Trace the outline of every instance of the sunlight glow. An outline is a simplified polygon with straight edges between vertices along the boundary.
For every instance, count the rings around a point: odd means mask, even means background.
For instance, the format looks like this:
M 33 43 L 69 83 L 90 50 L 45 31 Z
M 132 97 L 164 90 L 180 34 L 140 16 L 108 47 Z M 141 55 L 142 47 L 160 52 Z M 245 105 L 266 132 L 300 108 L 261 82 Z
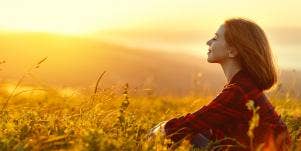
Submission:
M 279 57 L 279 63 L 281 67 L 290 68 L 301 68 L 301 65 L 297 63 L 300 55 L 300 51 L 301 19 L 301 15 L 299 7 L 301 4 L 300 0 L 292 0 L 284 2 L 268 0 L 264 1 L 256 0 L 243 1 L 239 0 L 223 0 L 219 1 L 205 0 L 175 0 L 171 1 L 153 0 L 146 1 L 136 0 L 35 0 L 2 0 L 0 3 L 0 16 L 1 60 L 7 60 L 10 62 L 3 72 L 15 71 L 14 73 L 18 73 L 17 67 L 22 68 L 26 64 L 34 60 L 38 60 L 46 56 L 50 58 L 45 67 L 55 72 L 77 71 L 81 70 L 85 73 L 88 65 L 94 67 L 98 66 L 100 56 L 107 61 L 109 55 L 116 55 L 112 52 L 121 51 L 120 46 L 124 47 L 122 51 L 128 51 L 133 48 L 141 50 L 163 51 L 168 52 L 183 53 L 200 57 L 206 58 L 208 48 L 206 42 L 223 22 L 226 18 L 241 17 L 253 20 L 261 26 L 268 35 L 275 52 Z
M 0 29 L 18 30 L 41 31 L 64 33 L 78 33 L 93 32 L 104 29 L 113 28 L 135 27 L 137 26 L 145 28 L 166 28 L 173 26 L 174 29 L 179 28 L 211 28 L 222 21 L 226 18 L 238 16 L 242 16 L 257 20 L 260 24 L 267 25 L 301 25 L 301 22 L 295 18 L 301 18 L 301 13 L 297 13 L 300 5 L 300 1 L 294 0 L 284 3 L 288 6 L 284 8 L 281 2 L 269 0 L 264 2 L 259 0 L 249 1 L 230 0 L 224 1 L 196 0 L 185 1 L 181 0 L 167 1 L 156 0 L 148 1 L 131 0 L 127 1 L 123 0 L 113 0 L 109 1 L 101 0 L 80 0 L 76 1 L 72 0 L 11 0 L 0 2 Z M 268 5 L 273 5 L 273 7 L 265 7 Z M 281 18 L 286 20 L 286 22 L 282 22 Z

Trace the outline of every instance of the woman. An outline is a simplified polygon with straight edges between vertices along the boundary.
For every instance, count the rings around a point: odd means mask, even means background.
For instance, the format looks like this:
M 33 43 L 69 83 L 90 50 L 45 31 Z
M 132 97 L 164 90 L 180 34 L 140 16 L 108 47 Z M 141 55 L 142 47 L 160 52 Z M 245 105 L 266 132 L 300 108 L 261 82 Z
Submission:
M 290 139 L 286 126 L 275 111 L 273 106 L 263 92 L 271 88 L 277 81 L 276 69 L 273 63 L 271 51 L 268 41 L 263 30 L 255 23 L 245 19 L 227 19 L 219 28 L 212 39 L 207 42 L 209 49 L 207 61 L 210 63 L 219 63 L 221 66 L 228 81 L 221 93 L 211 102 L 197 111 L 178 118 L 174 118 L 160 125 L 162 132 L 175 143 L 185 139 L 189 140 L 191 144 L 197 147 L 205 147 L 209 141 L 223 140 L 226 137 L 231 137 L 238 141 L 243 147 L 239 148 L 237 145 L 231 148 L 235 150 L 251 150 L 258 148 L 260 144 L 263 148 L 271 147 L 272 142 L 273 147 L 282 150 L 286 150 L 290 144 Z M 255 106 L 260 108 L 257 112 L 260 118 L 258 126 L 253 131 L 254 137 L 251 141 L 248 131 L 250 126 L 249 122 L 253 116 L 253 111 L 248 109 L 246 105 L 249 100 L 253 101 Z M 228 144 L 234 142 L 229 140 L 221 143 Z M 155 132 L 161 129 L 157 128 Z

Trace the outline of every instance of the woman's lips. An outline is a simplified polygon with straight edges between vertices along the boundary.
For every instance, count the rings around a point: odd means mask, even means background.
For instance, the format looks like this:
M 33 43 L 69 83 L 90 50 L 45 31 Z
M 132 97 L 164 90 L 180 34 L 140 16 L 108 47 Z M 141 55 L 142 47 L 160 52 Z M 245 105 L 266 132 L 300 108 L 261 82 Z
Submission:
M 211 53 L 213 51 L 210 49 L 209 48 L 207 54 Z

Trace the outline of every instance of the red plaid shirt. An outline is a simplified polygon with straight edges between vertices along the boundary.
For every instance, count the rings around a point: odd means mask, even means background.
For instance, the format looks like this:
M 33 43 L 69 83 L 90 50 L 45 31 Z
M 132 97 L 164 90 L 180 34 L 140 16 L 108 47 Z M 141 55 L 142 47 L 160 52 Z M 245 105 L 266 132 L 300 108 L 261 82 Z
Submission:
M 226 137 L 234 138 L 244 145 L 248 147 L 250 140 L 247 134 L 249 127 L 249 122 L 252 117 L 253 111 L 248 110 L 246 103 L 250 100 L 254 100 L 254 105 L 261 107 L 258 111 L 260 118 L 258 127 L 254 131 L 255 138 L 254 139 L 254 144 L 258 145 L 266 141 L 271 136 L 276 137 L 279 133 L 284 133 L 288 134 L 286 126 L 275 111 L 274 108 L 265 95 L 254 83 L 245 70 L 241 70 L 236 74 L 235 74 L 229 83 L 225 85 L 221 93 L 212 101 L 194 113 L 190 113 L 185 116 L 169 120 L 164 127 L 166 135 L 176 142 L 185 138 L 189 139 L 195 134 L 201 133 L 210 140 L 217 140 Z M 284 139 L 283 143 L 290 143 L 290 139 L 289 136 Z

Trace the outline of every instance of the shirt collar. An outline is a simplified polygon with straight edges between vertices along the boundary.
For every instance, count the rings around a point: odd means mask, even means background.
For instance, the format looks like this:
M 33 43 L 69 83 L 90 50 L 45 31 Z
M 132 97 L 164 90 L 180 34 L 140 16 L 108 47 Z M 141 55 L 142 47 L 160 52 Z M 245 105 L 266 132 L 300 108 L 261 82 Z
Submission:
M 224 88 L 235 83 L 241 84 L 242 83 L 246 81 L 250 81 L 248 74 L 245 70 L 242 69 L 238 71 L 232 78 L 229 83 L 227 83 L 224 87 Z

